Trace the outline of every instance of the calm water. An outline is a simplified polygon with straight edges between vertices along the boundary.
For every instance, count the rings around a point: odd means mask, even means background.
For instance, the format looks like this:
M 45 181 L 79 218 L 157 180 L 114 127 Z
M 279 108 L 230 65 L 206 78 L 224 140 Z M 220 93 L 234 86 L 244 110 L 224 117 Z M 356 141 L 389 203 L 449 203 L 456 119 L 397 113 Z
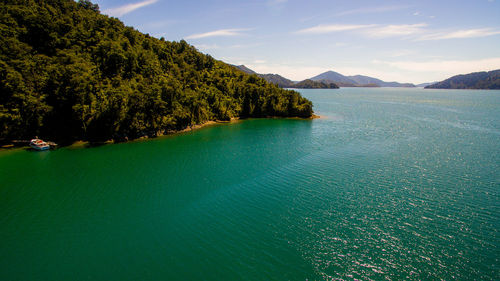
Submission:
M 331 279 L 494 280 L 500 280 L 500 91 L 458 91 L 403 89 L 345 89 L 336 90 L 303 90 L 303 94 L 314 102 L 316 112 L 325 117 L 317 120 L 249 120 L 229 125 L 219 125 L 188 133 L 147 141 L 88 148 L 65 148 L 48 152 L 14 151 L 0 152 L 0 280 L 327 280 Z

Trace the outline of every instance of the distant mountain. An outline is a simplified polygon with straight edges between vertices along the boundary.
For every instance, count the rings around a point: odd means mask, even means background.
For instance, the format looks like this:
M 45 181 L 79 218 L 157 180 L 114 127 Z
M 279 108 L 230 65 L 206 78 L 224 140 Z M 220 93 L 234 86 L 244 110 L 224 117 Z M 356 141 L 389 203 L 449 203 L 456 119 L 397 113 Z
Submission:
M 381 84 L 385 83 L 387 82 L 382 81 L 382 80 L 366 76 L 360 75 L 357 75 L 353 76 L 349 76 L 349 78 L 355 82 L 355 84 L 363 85 L 364 84 L 376 84 L 382 86 Z
M 314 88 L 325 88 L 325 84 L 327 88 L 348 87 L 415 87 L 415 85 L 410 83 L 386 82 L 376 78 L 362 75 L 346 76 L 334 71 L 328 71 L 306 80 L 311 80 L 303 83 L 299 82 L 298 83 L 277 74 L 259 74 L 244 65 L 232 65 L 247 74 L 254 74 L 262 78 L 271 83 L 277 84 L 279 87 L 286 88 L 300 88 L 303 86 Z M 312 82 L 318 82 L 320 83 L 313 86 Z M 336 87 L 329 86 L 334 83 Z
M 437 83 L 430 85 L 424 88 L 433 89 L 500 89 L 500 70 L 496 70 L 487 72 L 478 72 L 462 75 L 458 75 Z
M 311 79 L 307 79 L 300 82 L 296 83 L 289 87 L 289 88 L 293 88 L 312 89 L 336 89 L 340 87 L 335 84 L 336 83 L 328 83 L 310 80 Z
M 280 87 L 284 88 L 288 88 L 294 84 L 294 82 L 288 79 L 277 74 L 256 74 L 260 77 L 263 78 L 268 82 L 276 84 Z
M 238 65 L 240 66 L 234 65 L 232 65 L 245 73 L 250 74 L 257 74 L 256 72 L 248 68 L 244 65 Z
M 433 84 L 438 83 L 437 81 L 433 82 L 425 83 L 417 84 L 416 87 L 426 87 Z
M 372 84 L 377 85 L 381 87 L 414 87 L 416 86 L 410 83 L 387 82 L 386 82 L 376 78 L 360 75 L 356 75 L 354 76 L 348 76 L 348 79 L 349 78 L 356 82 L 356 84 L 361 85 L 370 85 Z
M 379 79 L 367 76 L 359 75 L 349 76 L 345 76 L 339 73 L 332 71 L 328 71 L 311 78 L 310 79 L 314 81 L 332 82 L 342 87 L 404 87 L 415 87 L 415 85 L 409 83 L 387 82 L 383 81 Z
M 356 85 L 355 83 L 341 82 L 335 82 L 331 80 L 325 79 L 321 80 L 316 81 L 318 82 L 329 83 L 334 83 L 338 85 L 340 87 L 360 87 L 360 85 Z M 375 85 L 375 87 L 380 87 L 376 85 Z
M 248 74 L 254 74 L 262 78 L 271 83 L 277 84 L 280 87 L 284 88 L 288 88 L 294 84 L 294 82 L 288 79 L 277 74 L 260 74 L 250 69 L 244 65 L 232 65 L 236 68 Z
M 297 83 L 291 80 L 281 76 L 277 74 L 260 74 L 250 69 L 244 65 L 232 65 L 236 68 L 248 74 L 254 74 L 264 79 L 268 82 L 275 84 L 282 88 L 300 88 L 317 89 L 321 89 L 328 88 L 335 89 L 339 87 L 333 82 L 324 82 L 308 80 L 305 80 Z
M 340 84 L 356 85 L 357 83 L 353 80 L 339 73 L 332 71 L 328 71 L 313 77 L 309 79 L 315 81 L 331 81 Z

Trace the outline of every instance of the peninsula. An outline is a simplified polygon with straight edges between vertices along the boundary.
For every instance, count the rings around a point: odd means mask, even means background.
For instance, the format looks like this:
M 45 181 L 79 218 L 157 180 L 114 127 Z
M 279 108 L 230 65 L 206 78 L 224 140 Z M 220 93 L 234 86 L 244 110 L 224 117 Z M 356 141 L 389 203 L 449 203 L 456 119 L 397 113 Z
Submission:
M 201 53 L 184 41 L 172 42 L 151 37 L 123 24 L 120 20 L 101 14 L 97 5 L 89 1 L 54 0 L 50 1 L 31 1 L 29 6 L 17 1 L 3 1 L 0 5 L 1 14 L 0 29 L 2 40 L 0 49 L 0 142 L 18 139 L 29 139 L 37 135 L 45 139 L 71 141 L 79 140 L 90 141 L 123 140 L 178 131 L 211 121 L 255 117 L 295 117 L 308 118 L 312 116 L 312 103 L 297 92 L 283 89 L 256 76 L 246 74 L 223 62 Z

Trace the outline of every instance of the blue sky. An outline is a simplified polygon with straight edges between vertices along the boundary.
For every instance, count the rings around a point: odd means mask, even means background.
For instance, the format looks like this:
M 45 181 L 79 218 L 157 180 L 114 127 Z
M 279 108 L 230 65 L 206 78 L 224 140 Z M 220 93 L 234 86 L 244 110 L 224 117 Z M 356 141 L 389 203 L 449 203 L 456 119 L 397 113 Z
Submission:
M 500 0 L 422 0 L 418 1 L 338 0 L 265 0 L 243 1 L 211 0 L 186 0 L 182 1 L 164 0 L 94 0 L 100 7 L 102 13 L 119 18 L 127 25 L 156 37 L 177 41 L 183 39 L 205 53 L 231 64 L 243 64 L 260 73 L 277 73 L 293 80 L 306 79 L 328 70 L 333 70 L 346 75 L 358 74 L 372 76 L 388 81 L 419 83 L 442 80 L 453 75 L 486 70 L 500 69 Z

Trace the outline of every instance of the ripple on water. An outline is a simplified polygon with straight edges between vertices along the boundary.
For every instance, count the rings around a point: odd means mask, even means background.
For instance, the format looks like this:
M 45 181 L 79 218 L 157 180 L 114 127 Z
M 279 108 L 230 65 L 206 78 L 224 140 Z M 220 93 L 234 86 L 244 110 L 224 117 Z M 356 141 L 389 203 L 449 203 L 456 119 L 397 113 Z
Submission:
M 0 156 L 0 196 L 1 213 L 0 220 L 0 257 L 5 265 L 0 273 L 1 280 L 99 279 L 101 273 L 114 280 L 164 279 L 179 280 L 382 280 L 434 280 L 500 280 L 500 270 L 498 264 L 500 195 L 500 141 L 498 134 L 500 120 L 498 92 L 428 91 L 409 89 L 342 89 L 334 91 L 301 91 L 315 103 L 315 110 L 328 117 L 312 121 L 296 120 L 249 120 L 226 126 L 217 126 L 168 138 L 87 149 L 62 149 L 45 154 L 19 152 Z M 81 270 L 83 276 L 74 276 L 75 269 Z

